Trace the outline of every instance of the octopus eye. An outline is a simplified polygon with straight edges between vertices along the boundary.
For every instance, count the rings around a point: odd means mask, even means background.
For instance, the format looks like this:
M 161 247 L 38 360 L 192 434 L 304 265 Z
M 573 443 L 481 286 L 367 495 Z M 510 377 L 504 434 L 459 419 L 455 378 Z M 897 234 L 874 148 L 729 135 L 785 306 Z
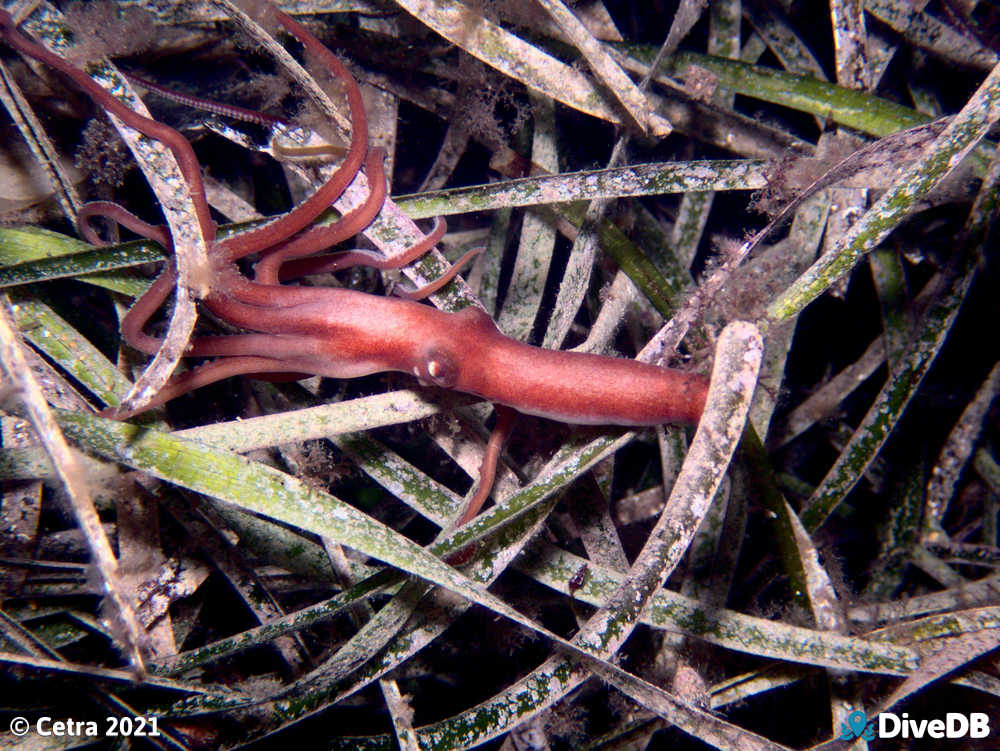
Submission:
M 458 380 L 458 364 L 451 355 L 441 350 L 430 349 L 419 367 L 418 377 L 424 382 L 445 388 L 452 388 Z

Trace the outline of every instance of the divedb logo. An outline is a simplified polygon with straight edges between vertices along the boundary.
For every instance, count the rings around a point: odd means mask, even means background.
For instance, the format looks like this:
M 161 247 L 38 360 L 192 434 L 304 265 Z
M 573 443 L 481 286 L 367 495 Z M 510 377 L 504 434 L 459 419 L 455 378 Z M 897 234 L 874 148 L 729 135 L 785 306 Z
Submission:
M 910 718 L 908 713 L 897 714 L 892 712 L 882 712 L 874 719 L 869 721 L 865 712 L 860 710 L 850 712 L 845 722 L 841 723 L 841 740 L 850 741 L 859 738 L 870 741 L 876 738 L 889 739 L 899 738 L 904 739 L 960 739 L 964 738 L 981 739 L 990 735 L 989 718 L 987 714 L 978 712 L 966 713 L 948 712 L 943 719 L 939 718 L 930 719 L 924 718 L 918 720 Z

